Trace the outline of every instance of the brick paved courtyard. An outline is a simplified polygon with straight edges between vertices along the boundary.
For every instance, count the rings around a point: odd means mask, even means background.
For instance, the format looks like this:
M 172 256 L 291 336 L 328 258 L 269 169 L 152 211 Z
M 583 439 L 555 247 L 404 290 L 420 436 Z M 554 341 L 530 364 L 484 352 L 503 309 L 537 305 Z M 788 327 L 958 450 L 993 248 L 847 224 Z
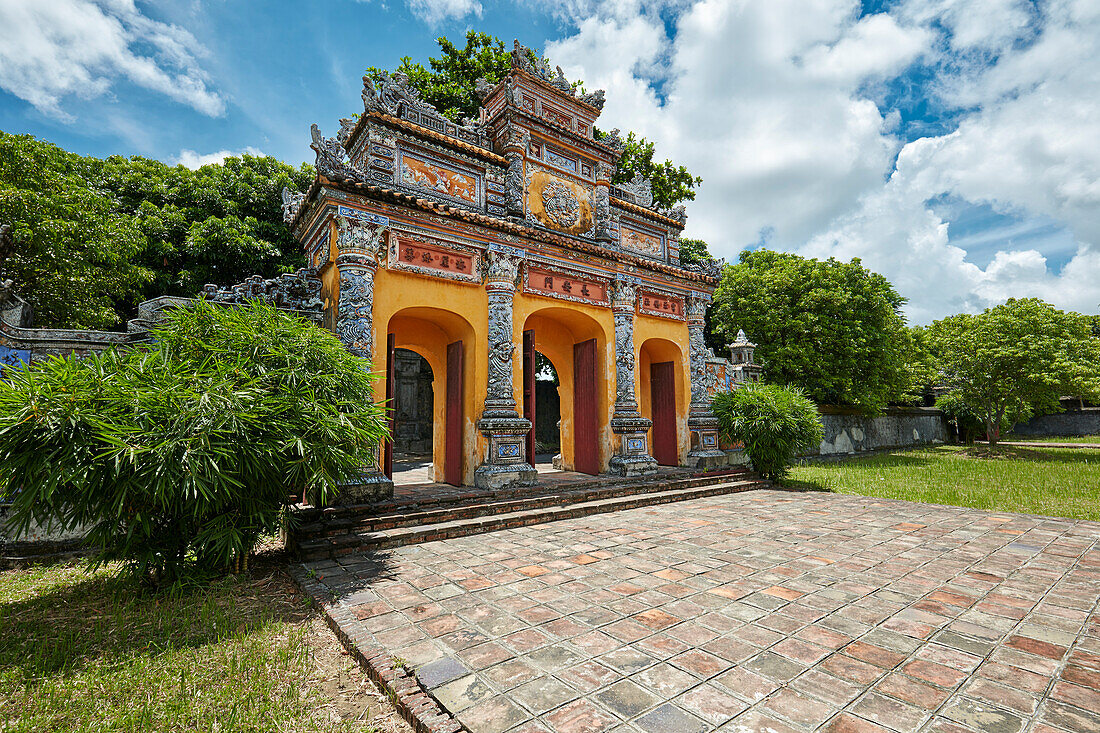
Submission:
M 571 732 L 813 731 L 1100 731 L 1100 524 L 827 494 L 754 491 L 501 531 L 306 565 L 337 598 L 337 618 L 357 643 L 376 643 L 414 667 L 422 686 L 473 733 L 550 731 Z

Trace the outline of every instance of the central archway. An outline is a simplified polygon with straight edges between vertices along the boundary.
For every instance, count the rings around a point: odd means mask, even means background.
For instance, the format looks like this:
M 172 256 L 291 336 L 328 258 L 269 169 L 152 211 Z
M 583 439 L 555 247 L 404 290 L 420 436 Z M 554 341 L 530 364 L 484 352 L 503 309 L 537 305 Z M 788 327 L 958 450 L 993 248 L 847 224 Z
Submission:
M 529 419 L 536 418 L 534 400 L 534 353 L 541 353 L 550 361 L 558 377 L 560 424 L 560 469 L 598 475 L 610 457 L 606 437 L 608 430 L 608 376 L 605 351 L 609 347 L 606 331 L 595 319 L 577 310 L 549 305 L 528 315 L 523 326 L 524 360 L 524 413 Z M 531 436 L 528 446 L 533 446 L 535 439 Z
M 471 482 L 470 475 L 473 468 L 466 459 L 468 437 L 473 417 L 465 414 L 464 406 L 471 402 L 474 388 L 473 359 L 469 352 L 474 346 L 474 329 L 468 321 L 454 312 L 430 307 L 409 307 L 392 314 L 387 325 L 387 362 L 386 399 L 392 401 L 395 395 L 395 353 L 399 348 L 414 352 L 427 361 L 432 373 L 432 481 L 460 485 Z M 392 444 L 387 444 L 383 460 L 385 473 L 393 478 Z

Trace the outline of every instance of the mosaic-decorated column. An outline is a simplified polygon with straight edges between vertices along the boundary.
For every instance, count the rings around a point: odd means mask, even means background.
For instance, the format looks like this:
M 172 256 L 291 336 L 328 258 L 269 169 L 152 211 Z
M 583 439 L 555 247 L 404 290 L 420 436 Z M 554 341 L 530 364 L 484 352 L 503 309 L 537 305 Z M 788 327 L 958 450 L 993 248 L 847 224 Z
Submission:
M 596 227 L 595 238 L 600 241 L 609 242 L 613 241 L 612 224 L 610 205 L 610 192 L 611 180 L 614 173 L 614 167 L 610 164 L 600 160 L 596 165 L 595 209 Z
M 691 402 L 688 420 L 688 428 L 691 438 L 691 449 L 687 457 L 687 464 L 696 468 L 709 469 L 726 463 L 725 453 L 718 447 L 718 421 L 711 411 L 710 379 L 707 372 L 706 361 L 710 353 L 705 343 L 705 310 L 711 299 L 709 295 L 701 293 L 692 293 L 687 300 L 687 319 L 689 335 L 691 390 Z
M 618 452 L 609 461 L 609 473 L 627 477 L 649 474 L 657 470 L 657 462 L 648 452 L 647 433 L 653 422 L 640 414 L 636 397 L 636 363 L 634 343 L 634 317 L 636 300 L 635 285 L 621 278 L 615 281 L 612 299 L 612 308 L 615 330 L 616 374 L 616 398 L 613 415 L 610 425 L 613 433 L 619 436 Z
M 369 224 L 345 217 L 337 217 L 338 241 L 338 255 L 335 263 L 340 276 L 340 285 L 336 334 L 352 354 L 365 359 L 373 359 L 374 346 L 373 319 L 374 276 L 385 251 L 387 229 L 378 225 Z M 372 451 L 371 459 L 358 481 L 341 485 L 338 501 L 343 504 L 360 504 L 393 497 L 393 482 L 378 469 L 377 454 Z
M 485 460 L 475 471 L 475 486 L 492 489 L 534 485 L 537 473 L 525 456 L 525 439 L 532 423 L 518 414 L 514 397 L 513 372 L 513 303 L 519 266 L 523 255 L 515 250 L 491 249 L 487 253 L 488 341 L 488 379 L 486 400 L 478 428 L 488 440 L 488 454 Z
M 524 199 L 524 160 L 530 140 L 530 134 L 525 130 L 510 124 L 504 131 L 501 144 L 502 152 L 508 163 L 508 167 L 505 180 L 506 186 L 505 200 L 508 214 L 519 216 L 523 216 L 525 212 Z

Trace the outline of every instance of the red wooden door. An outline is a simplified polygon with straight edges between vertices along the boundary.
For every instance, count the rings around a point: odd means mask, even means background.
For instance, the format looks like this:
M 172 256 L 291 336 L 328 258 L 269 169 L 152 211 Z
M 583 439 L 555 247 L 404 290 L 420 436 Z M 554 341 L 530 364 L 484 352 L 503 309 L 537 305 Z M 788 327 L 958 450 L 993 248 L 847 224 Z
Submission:
M 574 467 L 576 471 L 591 474 L 597 474 L 599 470 L 598 455 L 597 422 L 597 405 L 596 340 L 592 339 L 574 345 L 573 405 L 574 419 Z
M 445 437 L 445 450 L 444 473 L 446 483 L 458 486 L 462 484 L 462 457 L 463 409 L 463 384 L 464 346 L 461 340 L 447 345 L 446 384 Z
M 531 428 L 526 437 L 526 447 L 527 461 L 533 466 L 535 462 L 535 431 L 536 409 L 535 380 L 535 353 L 534 330 L 523 331 L 523 416 L 531 422 Z
M 650 372 L 650 379 L 652 414 L 652 444 L 653 456 L 660 465 L 674 466 L 678 465 L 676 425 L 674 362 L 651 363 Z
M 395 334 L 387 334 L 387 346 L 385 384 L 385 406 L 387 417 L 387 425 L 390 436 L 394 436 L 395 424 L 395 411 L 394 407 L 395 389 Z M 385 441 L 383 446 L 382 467 L 384 475 L 393 480 L 393 445 L 392 438 Z

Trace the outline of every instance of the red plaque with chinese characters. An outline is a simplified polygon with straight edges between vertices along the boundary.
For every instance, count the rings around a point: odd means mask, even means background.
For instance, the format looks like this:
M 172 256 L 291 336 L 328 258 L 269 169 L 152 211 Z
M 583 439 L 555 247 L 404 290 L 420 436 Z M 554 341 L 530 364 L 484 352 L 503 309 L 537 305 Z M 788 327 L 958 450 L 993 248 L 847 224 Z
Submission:
M 685 319 L 685 306 L 682 298 L 668 294 L 644 290 L 638 290 L 638 297 L 637 308 L 639 313 L 681 320 Z
M 480 280 L 475 255 L 459 251 L 436 244 L 403 237 L 398 237 L 390 258 L 391 266 L 396 269 L 410 270 L 416 272 L 444 277 L 450 279 L 466 280 L 471 282 Z
M 567 272 L 532 266 L 527 269 L 527 277 L 525 285 L 525 292 L 579 302 L 584 302 L 600 305 L 609 305 L 608 288 L 606 283 L 596 279 L 574 276 Z

